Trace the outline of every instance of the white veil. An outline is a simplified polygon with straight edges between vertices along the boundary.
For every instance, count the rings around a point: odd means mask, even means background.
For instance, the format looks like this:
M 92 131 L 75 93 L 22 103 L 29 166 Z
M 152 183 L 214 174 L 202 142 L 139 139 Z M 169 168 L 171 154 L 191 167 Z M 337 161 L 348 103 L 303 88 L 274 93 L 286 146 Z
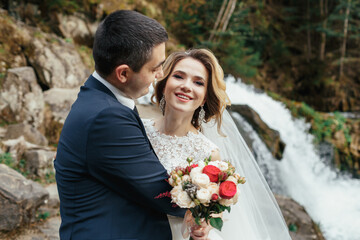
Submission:
M 238 130 L 229 113 L 225 109 L 223 116 L 221 128 L 221 132 L 227 136 L 225 137 L 220 136 L 217 130 L 217 125 L 212 121 L 202 125 L 203 134 L 219 147 L 221 158 L 224 160 L 229 160 L 235 167 L 237 173 L 246 178 L 246 183 L 239 186 L 240 192 L 239 202 L 231 207 L 231 213 L 224 213 L 224 225 L 222 230 L 219 234 L 225 239 L 263 240 L 276 240 L 291 239 L 288 229 L 278 205 L 252 154 Z

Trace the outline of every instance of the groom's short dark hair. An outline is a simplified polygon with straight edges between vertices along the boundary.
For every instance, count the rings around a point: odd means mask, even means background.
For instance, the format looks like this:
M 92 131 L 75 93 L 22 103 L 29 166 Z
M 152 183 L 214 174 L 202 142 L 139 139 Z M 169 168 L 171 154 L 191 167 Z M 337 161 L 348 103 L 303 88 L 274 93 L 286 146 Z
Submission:
M 101 75 L 108 76 L 118 66 L 122 64 L 126 64 L 135 72 L 139 72 L 144 64 L 150 60 L 153 48 L 158 45 L 168 40 L 168 36 L 166 31 L 162 25 L 155 20 L 134 11 L 126 10 L 120 10 L 112 13 L 105 18 L 100 24 L 96 32 L 93 48 L 93 55 L 95 63 L 95 68 Z

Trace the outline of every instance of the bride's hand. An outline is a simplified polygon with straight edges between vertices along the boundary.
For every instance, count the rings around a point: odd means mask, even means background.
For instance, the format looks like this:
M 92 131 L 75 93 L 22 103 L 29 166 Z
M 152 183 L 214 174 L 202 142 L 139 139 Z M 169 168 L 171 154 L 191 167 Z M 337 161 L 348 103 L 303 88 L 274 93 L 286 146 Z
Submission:
M 182 232 L 183 232 L 183 237 L 186 238 L 190 235 L 194 240 L 210 240 L 208 237 L 209 231 L 214 227 L 211 227 L 211 225 L 206 223 L 205 221 L 201 221 L 201 225 L 197 225 L 190 211 L 188 210 L 185 215 L 184 220 Z

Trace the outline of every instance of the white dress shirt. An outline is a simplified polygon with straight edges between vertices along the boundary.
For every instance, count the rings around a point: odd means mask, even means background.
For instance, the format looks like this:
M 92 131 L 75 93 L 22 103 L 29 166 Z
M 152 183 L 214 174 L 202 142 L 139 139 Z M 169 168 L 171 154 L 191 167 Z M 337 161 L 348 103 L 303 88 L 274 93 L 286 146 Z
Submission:
M 95 71 L 94 71 L 92 75 L 92 76 L 107 87 L 115 96 L 120 103 L 128 107 L 133 110 L 135 106 L 135 104 L 134 100 L 129 98 L 125 96 L 123 92 L 122 92 L 117 88 L 110 83 L 104 79 Z

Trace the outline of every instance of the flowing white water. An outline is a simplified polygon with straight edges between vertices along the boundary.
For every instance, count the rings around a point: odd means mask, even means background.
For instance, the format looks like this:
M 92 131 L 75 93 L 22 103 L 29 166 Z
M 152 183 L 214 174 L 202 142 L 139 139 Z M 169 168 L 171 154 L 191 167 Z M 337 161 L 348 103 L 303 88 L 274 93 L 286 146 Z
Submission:
M 281 162 L 269 161 L 268 169 L 274 168 L 274 164 L 278 174 L 277 178 L 281 183 L 281 190 L 305 207 L 307 211 L 313 219 L 319 225 L 327 240 L 356 240 L 360 239 L 360 180 L 353 179 L 343 176 L 339 176 L 328 166 L 322 162 L 312 143 L 313 137 L 307 133 L 309 126 L 305 121 L 292 118 L 290 111 L 286 109 L 282 103 L 275 101 L 263 93 L 257 93 L 253 87 L 244 84 L 240 82 L 235 83 L 234 78 L 230 77 L 227 80 L 227 92 L 233 104 L 246 104 L 253 108 L 261 117 L 264 122 L 270 127 L 280 132 L 281 139 L 287 144 Z

